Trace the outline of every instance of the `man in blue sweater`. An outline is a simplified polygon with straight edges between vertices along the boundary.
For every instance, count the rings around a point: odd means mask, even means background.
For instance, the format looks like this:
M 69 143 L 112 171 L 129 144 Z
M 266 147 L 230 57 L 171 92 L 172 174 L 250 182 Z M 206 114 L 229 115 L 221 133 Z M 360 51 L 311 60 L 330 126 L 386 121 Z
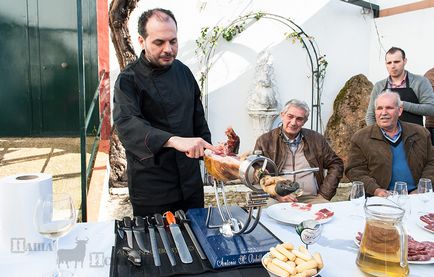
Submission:
M 427 178 L 434 181 L 434 146 L 432 148 L 430 134 L 426 129 L 419 125 L 398 120 L 403 111 L 403 105 L 398 93 L 387 91 L 378 95 L 375 101 L 375 116 L 376 124 L 366 127 L 354 134 L 351 140 L 351 145 L 348 165 L 345 171 L 346 176 L 352 181 L 360 181 L 364 182 L 367 194 L 384 197 L 389 195 L 388 191 L 393 190 L 396 181 L 403 181 L 407 183 L 409 192 L 416 191 L 417 185 L 420 178 Z

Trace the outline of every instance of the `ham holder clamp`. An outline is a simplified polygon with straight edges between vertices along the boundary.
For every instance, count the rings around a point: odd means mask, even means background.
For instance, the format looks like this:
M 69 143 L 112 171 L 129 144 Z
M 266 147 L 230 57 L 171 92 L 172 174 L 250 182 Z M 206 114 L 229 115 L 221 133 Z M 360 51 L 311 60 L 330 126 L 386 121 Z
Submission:
M 267 200 L 270 196 L 269 191 L 265 191 L 261 188 L 260 181 L 263 176 L 294 175 L 301 173 L 318 171 L 318 168 L 310 168 L 279 174 L 276 164 L 269 157 L 262 156 L 262 152 L 257 150 L 253 155 L 249 155 L 244 159 L 237 156 L 239 145 L 239 138 L 235 133 L 232 128 L 227 128 L 226 133 L 228 140 L 223 146 L 224 150 L 224 154 L 216 154 L 207 150 L 204 157 L 205 167 L 207 171 L 207 182 L 213 186 L 217 205 L 217 209 L 220 219 L 218 224 L 212 224 L 211 222 L 213 208 L 209 206 L 206 219 L 206 226 L 211 229 L 218 228 L 221 234 L 226 237 L 230 237 L 241 234 L 247 234 L 253 231 L 259 221 L 261 214 L 261 209 L 267 204 Z M 239 183 L 240 181 L 246 186 L 251 189 L 246 196 L 247 202 L 245 208 L 248 212 L 248 217 L 243 221 L 233 216 L 227 204 L 227 200 L 225 192 L 225 185 L 231 183 Z M 271 189 L 281 196 L 289 194 L 299 189 L 298 183 L 286 180 L 284 187 L 277 185 Z M 256 216 L 254 216 L 256 210 Z

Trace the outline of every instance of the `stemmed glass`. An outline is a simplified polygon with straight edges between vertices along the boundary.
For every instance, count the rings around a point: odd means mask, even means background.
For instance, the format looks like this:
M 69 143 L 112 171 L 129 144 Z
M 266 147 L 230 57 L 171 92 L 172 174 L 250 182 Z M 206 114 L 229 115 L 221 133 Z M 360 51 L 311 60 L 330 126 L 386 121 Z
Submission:
M 409 217 L 408 216 L 410 212 L 410 208 L 408 207 L 409 203 L 409 195 L 408 193 L 407 182 L 399 181 L 395 182 L 394 191 L 394 198 L 396 199 L 396 203 L 407 212 L 405 212 L 405 217 Z
M 426 178 L 422 178 L 419 180 L 418 187 L 418 197 L 423 203 L 424 204 L 428 203 L 432 198 L 433 194 L 433 189 L 431 180 Z M 422 205 L 425 207 L 426 207 L 426 205 Z
M 53 251 L 57 256 L 58 242 L 58 238 L 59 238 L 67 234 L 73 227 L 76 221 L 76 213 L 71 196 L 65 193 L 60 193 L 58 194 L 53 194 L 45 195 L 38 200 L 34 215 L 34 221 L 37 231 L 43 236 L 52 240 L 53 244 Z M 60 276 L 71 276 L 72 274 L 65 272 L 59 272 L 57 266 L 53 271 L 46 274 L 43 276 L 51 276 L 55 277 Z
M 364 183 L 360 181 L 354 181 L 351 188 L 350 195 L 350 199 L 351 203 L 355 206 L 355 214 L 353 214 L 353 216 L 358 217 L 362 217 L 363 211 L 358 207 L 361 207 L 365 200 L 365 196 Z

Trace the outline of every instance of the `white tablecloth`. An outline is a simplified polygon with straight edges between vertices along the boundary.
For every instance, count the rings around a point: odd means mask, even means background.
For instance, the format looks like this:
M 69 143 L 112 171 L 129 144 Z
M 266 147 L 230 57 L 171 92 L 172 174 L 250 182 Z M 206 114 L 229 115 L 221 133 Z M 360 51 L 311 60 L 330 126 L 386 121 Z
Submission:
M 332 203 L 318 205 L 327 208 L 335 212 L 333 219 L 324 225 L 322 236 L 316 244 L 309 246 L 309 250 L 321 252 L 326 266 L 321 273 L 322 277 L 364 276 L 355 263 L 358 250 L 354 242 L 354 238 L 357 231 L 363 231 L 364 225 L 364 219 L 350 216 L 354 213 L 354 208 L 349 201 Z M 74 227 L 69 234 L 59 240 L 59 249 L 74 249 L 77 240 L 87 240 L 84 252 L 76 250 L 67 255 L 69 270 L 73 272 L 75 276 L 109 276 L 111 250 L 114 243 L 114 221 L 109 222 L 78 224 Z M 57 267 L 56 254 L 51 251 L 42 251 L 37 249 L 26 254 L 12 254 L 8 257 L 0 257 L 0 276 L 16 277 L 29 276 L 41 276 L 50 269 Z M 276 221 L 268 216 L 265 210 L 261 217 L 261 222 L 278 237 L 283 241 L 288 241 L 298 245 L 302 244 L 293 226 Z M 434 234 L 423 230 L 415 222 L 415 218 L 421 206 L 416 197 L 411 197 L 412 209 L 412 217 L 406 223 L 407 230 L 415 239 L 421 241 L 425 240 L 434 241 Z M 410 276 L 418 276 L 423 277 L 434 276 L 434 264 L 429 265 L 410 265 Z M 84 257 L 83 267 L 79 262 L 76 267 L 72 259 L 78 259 Z M 60 269 L 67 270 L 67 263 L 60 264 Z
M 96 223 L 84 223 L 76 224 L 70 232 L 64 237 L 60 238 L 58 249 L 72 249 L 63 256 L 64 260 L 68 260 L 68 263 L 62 262 L 59 267 L 62 270 L 67 270 L 75 274 L 73 276 L 109 276 L 111 252 L 115 237 L 113 232 L 115 223 L 111 221 Z M 56 259 L 57 254 L 50 250 L 50 241 L 46 239 L 46 243 L 41 244 L 31 251 L 25 254 L 13 253 L 5 257 L 0 257 L 0 276 L 14 277 L 33 276 L 41 276 L 57 266 Z M 10 245 L 15 248 L 11 251 L 19 252 L 21 247 L 20 242 L 16 241 Z M 77 241 L 84 241 L 84 249 L 76 249 Z M 79 261 L 76 267 L 74 260 L 79 260 L 83 257 L 83 267 Z M 68 270 L 67 264 L 70 266 Z
M 354 241 L 355 236 L 358 231 L 364 232 L 364 218 L 351 216 L 355 214 L 355 207 L 348 201 L 323 204 L 318 204 L 318 206 L 327 208 L 335 213 L 333 219 L 324 225 L 321 238 L 314 244 L 309 246 L 309 250 L 315 252 L 320 252 L 323 258 L 325 266 L 321 273 L 321 276 L 330 277 L 355 276 L 365 276 L 365 274 L 359 270 L 355 262 L 357 257 L 358 249 Z M 281 240 L 285 242 L 291 242 L 297 246 L 303 244 L 295 230 L 294 226 L 277 221 L 268 216 L 265 208 L 265 210 L 261 216 L 260 222 L 264 225 Z M 419 241 L 434 241 L 434 234 L 426 231 L 416 225 L 417 212 L 422 208 L 421 202 L 415 196 L 411 195 L 411 214 L 405 224 L 408 233 L 415 239 Z M 410 276 L 415 276 L 425 277 L 434 276 L 434 264 L 426 265 L 422 265 L 410 264 Z

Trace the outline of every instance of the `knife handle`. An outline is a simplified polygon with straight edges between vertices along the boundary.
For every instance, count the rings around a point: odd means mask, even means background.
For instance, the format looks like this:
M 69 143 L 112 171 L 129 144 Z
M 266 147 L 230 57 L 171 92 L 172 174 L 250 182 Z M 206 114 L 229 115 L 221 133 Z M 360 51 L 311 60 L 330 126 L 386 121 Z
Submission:
M 135 226 L 140 227 L 144 227 L 145 225 L 144 219 L 142 217 L 138 216 L 136 216 L 135 219 Z
M 130 217 L 124 217 L 123 220 L 125 229 L 126 228 L 131 228 L 132 226 L 132 222 Z
M 157 227 L 164 227 L 164 221 L 162 215 L 158 213 L 154 214 L 154 219 Z
M 174 215 L 171 211 L 169 211 L 163 214 L 165 216 L 166 220 L 167 221 L 169 225 L 174 224 L 176 224 L 176 219 Z

